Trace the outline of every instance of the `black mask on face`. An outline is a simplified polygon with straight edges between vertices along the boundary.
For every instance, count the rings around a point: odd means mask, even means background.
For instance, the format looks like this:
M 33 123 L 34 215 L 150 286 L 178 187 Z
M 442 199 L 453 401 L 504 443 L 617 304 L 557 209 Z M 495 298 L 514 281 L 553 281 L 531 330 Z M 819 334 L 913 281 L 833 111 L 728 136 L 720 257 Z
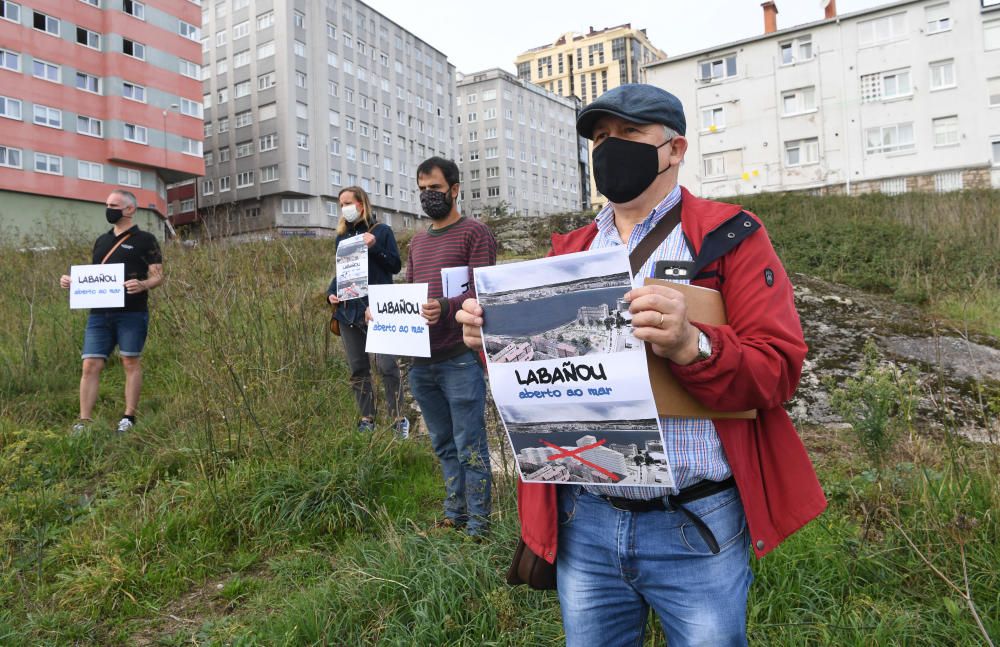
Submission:
M 670 139 L 659 146 L 612 137 L 607 137 L 593 152 L 593 161 L 595 181 L 598 190 L 612 202 L 618 204 L 626 203 L 638 197 L 651 185 L 658 175 L 667 171 L 672 167 L 669 163 L 665 169 L 659 171 L 658 149 L 668 144 Z
M 121 209 L 112 208 L 108 207 L 106 210 L 106 218 L 109 223 L 114 224 L 118 222 L 124 215 L 123 210 Z
M 450 186 L 449 190 L 444 192 L 431 190 L 425 190 L 420 193 L 420 200 L 423 211 L 433 220 L 441 220 L 445 218 L 450 214 L 454 202 L 450 194 Z

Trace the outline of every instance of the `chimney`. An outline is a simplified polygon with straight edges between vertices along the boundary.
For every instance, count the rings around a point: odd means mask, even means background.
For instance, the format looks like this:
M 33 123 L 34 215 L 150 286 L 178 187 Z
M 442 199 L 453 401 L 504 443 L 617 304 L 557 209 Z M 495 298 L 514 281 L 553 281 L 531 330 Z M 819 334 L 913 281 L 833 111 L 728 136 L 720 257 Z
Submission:
M 778 10 L 774 0 L 769 0 L 761 4 L 764 14 L 764 33 L 769 34 L 775 32 L 777 29 L 777 18 Z
M 824 5 L 825 15 L 825 19 L 829 19 L 836 18 L 837 14 L 836 5 L 836 0 L 826 0 Z

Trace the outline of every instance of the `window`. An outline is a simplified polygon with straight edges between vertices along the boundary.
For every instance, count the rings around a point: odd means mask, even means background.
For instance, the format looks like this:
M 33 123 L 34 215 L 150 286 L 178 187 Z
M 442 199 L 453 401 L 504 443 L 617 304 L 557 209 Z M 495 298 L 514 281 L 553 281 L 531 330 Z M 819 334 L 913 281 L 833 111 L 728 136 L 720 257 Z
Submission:
M 35 171 L 43 173 L 59 175 L 63 175 L 62 164 L 62 158 L 58 156 L 35 152 L 34 157 L 34 167 Z
M 20 54 L 8 50 L 0 49 L 0 69 L 6 69 L 11 71 L 20 72 Z
M 234 84 L 234 97 L 239 98 L 249 96 L 251 92 L 250 81 L 245 81 Z
M 725 162 L 723 154 L 716 154 L 712 155 L 707 155 L 703 157 L 703 176 L 705 179 L 712 178 L 720 178 L 725 176 Z
M 226 34 L 227 34 L 225 30 L 221 30 L 215 33 L 216 39 L 216 47 L 223 47 L 226 43 Z
M 218 95 L 218 104 L 222 104 L 228 101 L 229 94 L 229 90 L 227 87 L 219 88 Z
M 991 145 L 992 161 L 994 166 L 1000 166 L 1000 137 L 996 137 L 991 141 Z
M 268 28 L 273 26 L 274 22 L 274 12 L 269 10 L 268 12 L 261 14 L 257 16 L 257 20 L 256 27 L 258 31 Z
M 194 156 L 201 157 L 203 152 L 203 146 L 201 141 L 192 139 L 186 137 L 182 137 L 181 150 L 183 154 Z
M 250 171 L 239 172 L 237 175 L 237 188 L 243 188 L 251 186 L 254 184 L 254 171 L 250 170 Z
M 134 169 L 122 168 L 118 168 L 118 184 L 131 187 L 141 187 L 141 172 Z
M 233 26 L 233 41 L 246 36 L 249 34 L 249 21 L 243 21 Z
M 932 120 L 932 128 L 935 147 L 942 147 L 951 146 L 959 144 L 958 116 L 949 116 L 947 117 L 936 118 Z
M 229 131 L 229 121 L 228 117 L 221 117 L 218 121 L 218 132 L 221 134 Z
M 8 97 L 0 96 L 0 117 L 21 121 L 22 117 L 22 104 L 21 100 Z
M 81 115 L 77 115 L 77 133 L 100 138 L 103 137 L 103 123 L 101 120 L 87 116 Z
M 736 58 L 736 54 L 732 54 L 722 58 L 699 62 L 699 69 L 700 73 L 699 77 L 701 82 L 710 82 L 735 77 L 737 73 Z
M 147 128 L 143 126 L 139 126 L 134 124 L 124 123 L 124 140 L 146 145 L 148 142 Z
M 46 62 L 36 58 L 33 62 L 33 77 L 57 83 L 61 83 L 61 70 L 59 66 Z
M 219 148 L 219 160 L 220 164 L 224 162 L 228 162 L 230 159 L 230 151 L 229 147 Z
M 244 50 L 237 52 L 233 55 L 233 67 L 234 69 L 249 65 L 250 61 L 250 50 Z
M 262 121 L 275 118 L 276 116 L 276 105 L 277 104 L 273 103 L 263 105 L 259 109 L 259 119 Z
M 144 12 L 145 8 L 144 5 L 136 0 L 123 0 L 123 11 L 127 14 L 139 19 L 144 19 L 145 15 Z
M 861 87 L 862 103 L 905 97 L 913 95 L 910 79 L 910 71 L 905 69 L 865 75 L 861 76 Z
M 300 102 L 296 102 L 296 117 L 300 119 L 308 119 L 308 108 L 307 104 Z M 351 125 L 351 130 L 353 130 L 353 121 L 351 121 L 352 127 Z
M 295 40 L 293 46 L 293 50 L 295 55 L 301 57 L 305 57 L 305 43 L 301 42 L 302 41 Z
M 240 112 L 235 115 L 235 128 L 239 128 L 251 125 L 253 122 L 253 116 L 252 111 L 248 110 L 246 111 Z
M 144 87 L 130 82 L 123 82 L 122 96 L 125 98 L 145 103 L 146 99 L 146 92 Z
M 894 14 L 864 21 L 858 23 L 858 34 L 860 47 L 864 47 L 904 37 L 906 29 L 905 11 Z
M 954 63 L 953 59 L 935 62 L 930 63 L 930 88 L 932 91 L 941 89 L 952 88 L 956 86 Z
M 34 29 L 45 32 L 56 37 L 60 35 L 60 20 L 37 11 L 33 11 L 33 23 Z
M 182 114 L 200 119 L 203 118 L 203 109 L 201 103 L 184 98 L 180 98 L 180 109 Z
M 787 166 L 799 166 L 818 163 L 818 138 L 805 139 L 789 141 L 785 143 L 785 161 Z
M 293 11 L 293 23 L 296 28 L 305 29 L 305 17 L 303 13 L 298 11 Z
M 307 86 L 307 75 L 301 72 L 297 71 L 295 72 L 296 84 L 297 87 L 305 89 Z
M 328 115 L 328 120 L 330 125 L 338 127 L 340 126 L 340 113 L 333 110 L 329 110 Z
M 883 180 L 880 185 L 880 192 L 887 195 L 898 195 L 908 192 L 907 178 L 893 178 L 891 179 Z
M 4 145 L 0 145 L 0 166 L 20 169 L 22 166 L 22 150 Z
M 949 171 L 935 174 L 934 178 L 935 186 L 935 191 L 940 193 L 961 190 L 963 187 L 963 179 L 961 171 Z
M 477 114 L 476 112 L 472 112 L 467 114 L 467 121 L 471 123 L 477 121 Z
M 76 87 L 81 90 L 97 94 L 101 94 L 101 87 L 100 78 L 81 72 L 76 72 Z
M 36 104 L 33 107 L 33 124 L 60 129 L 62 128 L 62 111 L 58 109 Z
M 103 182 L 103 165 L 78 159 L 78 178 L 82 180 L 94 181 L 99 182 Z
M 495 178 L 499 177 L 499 167 L 489 167 L 487 169 L 486 176 L 489 180 L 489 178 Z
M 304 181 L 309 181 L 309 166 L 304 164 L 297 164 L 297 176 L 299 180 Z
M 278 179 L 278 166 L 275 165 L 260 168 L 260 183 L 275 181 Z
M 228 59 L 222 58 L 217 60 L 216 65 L 216 74 L 222 76 L 220 75 L 225 75 L 228 71 Z
M 145 60 L 145 48 L 143 44 L 127 39 L 123 39 L 122 52 L 127 55 L 141 60 Z
M 309 150 L 309 137 L 307 133 L 296 132 L 296 144 L 298 149 L 305 150 Z
M 485 159 L 496 159 L 498 156 L 498 147 L 487 147 L 485 153 Z
M 258 77 L 258 90 L 265 90 L 271 88 L 275 86 L 275 72 L 271 72 L 262 75 Z
M 212 195 L 214 192 L 214 181 L 211 179 L 202 179 L 202 196 Z
M 815 91 L 814 87 L 808 87 L 785 92 L 782 95 L 782 99 L 783 115 L 788 116 L 809 112 L 816 110 L 815 95 Z
M 487 197 L 498 197 L 500 194 L 500 186 L 492 186 L 487 188 Z
M 8 0 L 0 0 L 0 18 L 6 19 L 13 22 L 18 23 L 20 22 L 20 6 Z
M 983 23 L 984 41 L 984 49 L 989 50 L 1000 49 L 1000 20 L 993 20 Z
M 190 212 L 194 211 L 195 206 L 193 197 L 192 199 L 182 200 L 180 203 L 180 212 L 183 213 Z
M 471 190 L 471 194 L 470 196 L 472 200 L 477 200 L 481 198 L 481 190 L 477 188 Z
M 277 149 L 277 135 L 273 133 L 264 135 L 259 138 L 258 148 L 260 152 L 264 152 Z
M 725 128 L 725 112 L 723 106 L 715 106 L 702 109 L 701 114 L 701 129 L 704 131 L 713 132 Z
M 179 73 L 183 76 L 197 80 L 202 80 L 199 66 L 192 62 L 182 59 L 178 59 L 179 67 Z
M 286 215 L 290 215 L 309 214 L 309 201 L 306 199 L 290 199 L 286 198 L 282 200 L 282 213 Z
M 1000 107 L 1000 77 L 995 77 L 987 80 L 988 102 L 989 107 Z
M 926 34 L 932 34 L 951 30 L 949 2 L 940 4 L 927 6 L 925 9 L 926 29 Z
M 468 136 L 469 142 L 474 142 L 478 141 L 478 132 L 476 131 L 469 131 Z
M 274 41 L 269 41 L 269 42 L 259 45 L 257 49 L 257 59 L 261 60 L 275 55 L 275 45 Z
M 178 33 L 183 37 L 196 42 L 200 42 L 201 36 L 200 29 L 184 21 L 179 21 L 178 28 Z
M 230 182 L 230 176 L 226 175 L 218 177 L 219 185 L 218 189 L 220 193 L 228 191 L 231 189 Z
M 77 43 L 93 49 L 100 50 L 101 48 L 101 38 L 100 34 L 82 27 L 77 27 L 76 32 L 76 39 Z
M 792 40 L 786 41 L 779 44 L 780 61 L 782 65 L 787 65 L 813 59 L 813 52 L 811 35 L 804 35 Z
M 913 127 L 912 122 L 897 124 L 866 129 L 866 153 L 883 153 L 910 150 L 914 148 Z

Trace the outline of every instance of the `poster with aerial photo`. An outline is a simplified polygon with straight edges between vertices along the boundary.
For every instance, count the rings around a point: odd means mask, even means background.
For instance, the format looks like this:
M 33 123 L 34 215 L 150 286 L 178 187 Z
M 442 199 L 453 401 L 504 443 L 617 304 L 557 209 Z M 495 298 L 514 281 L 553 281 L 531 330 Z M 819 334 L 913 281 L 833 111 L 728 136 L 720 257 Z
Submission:
M 641 344 L 633 335 L 631 318 L 624 296 L 632 287 L 625 246 L 476 269 L 474 275 L 478 299 L 484 311 L 483 337 L 493 395 L 523 479 L 530 482 L 593 483 L 612 485 L 673 485 L 672 473 L 663 451 L 663 443 Z
M 649 413 L 647 402 L 622 401 L 609 404 L 597 403 L 565 405 L 499 407 L 501 415 L 505 422 L 514 455 L 523 480 L 532 482 L 581 483 L 628 486 L 673 486 L 673 477 L 664 452 L 663 443 L 655 418 L 642 418 Z
M 337 248 L 336 257 L 337 298 L 342 301 L 364 297 L 368 295 L 368 248 L 364 241 L 363 234 L 342 240 Z

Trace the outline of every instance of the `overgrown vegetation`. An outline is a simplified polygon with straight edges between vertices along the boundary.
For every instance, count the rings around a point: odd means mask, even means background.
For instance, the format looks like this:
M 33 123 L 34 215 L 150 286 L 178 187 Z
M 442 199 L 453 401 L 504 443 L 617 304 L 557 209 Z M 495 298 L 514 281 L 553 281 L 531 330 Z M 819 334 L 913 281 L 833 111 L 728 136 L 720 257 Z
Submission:
M 430 527 L 442 495 L 436 465 L 425 437 L 397 443 L 386 430 L 368 438 L 352 432 L 356 417 L 338 341 L 327 336 L 323 296 L 333 261 L 328 240 L 166 248 L 167 285 L 156 293 L 138 429 L 125 437 L 111 432 L 122 405 L 122 368 L 113 360 L 103 378 L 97 424 L 82 436 L 67 433 L 76 414 L 83 313 L 69 312 L 57 276 L 88 253 L 82 245 L 41 252 L 0 249 L 0 645 L 363 645 L 559 645 L 563 641 L 555 596 L 507 587 L 503 578 L 517 531 L 512 482 L 503 477 L 497 485 L 494 539 L 481 545 Z M 832 504 L 825 514 L 756 566 L 749 615 L 751 642 L 762 645 L 978 644 L 1000 634 L 1000 492 L 996 448 L 943 440 L 916 421 L 885 445 L 877 475 L 850 429 L 802 429 Z M 785 258 L 851 279 L 846 252 L 822 251 L 840 239 L 806 238 L 790 220 L 793 198 L 750 207 L 764 214 Z M 914 285 L 925 285 L 927 273 L 948 263 L 926 266 L 913 261 Z M 971 263 L 955 266 L 970 281 L 989 269 Z M 857 237 L 844 245 L 875 246 L 882 240 Z M 904 254 L 906 245 L 888 245 L 889 253 Z M 974 618 L 968 601 L 973 600 L 983 627 Z

